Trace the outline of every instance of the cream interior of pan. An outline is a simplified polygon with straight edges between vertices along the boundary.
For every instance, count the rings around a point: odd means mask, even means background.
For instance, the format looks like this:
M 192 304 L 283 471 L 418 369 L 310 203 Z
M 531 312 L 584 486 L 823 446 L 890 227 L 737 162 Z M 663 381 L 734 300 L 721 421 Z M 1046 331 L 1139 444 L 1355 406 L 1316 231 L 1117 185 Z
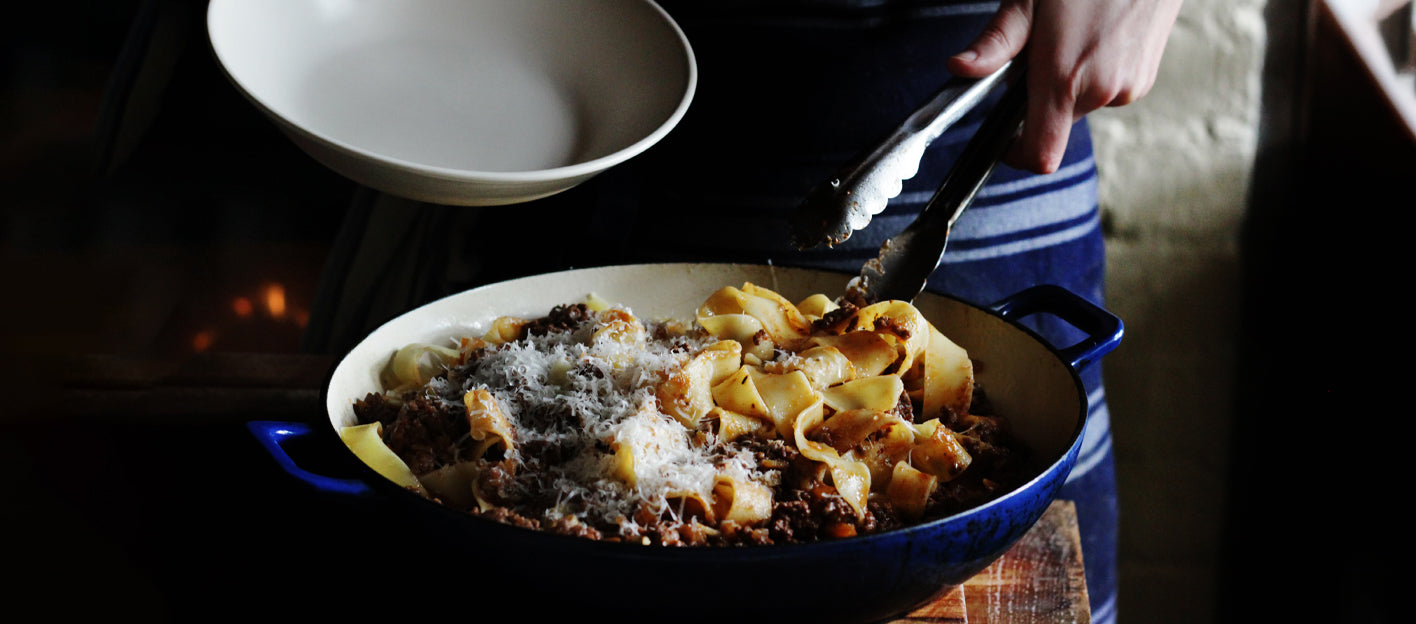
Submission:
M 848 276 L 836 273 L 765 266 L 718 264 L 662 264 L 583 269 L 535 276 L 484 286 L 427 304 L 383 325 L 355 347 L 335 369 L 327 396 L 327 410 L 335 428 L 356 424 L 352 402 L 378 390 L 380 372 L 396 350 L 413 342 L 449 344 L 455 337 L 484 334 L 488 323 L 499 315 L 542 316 L 556 305 L 581 302 L 590 294 L 629 306 L 639 317 L 688 319 L 707 296 L 719 288 L 748 281 L 775 290 L 794 302 L 814 293 L 833 295 L 843 292 Z M 999 412 L 1009 419 L 1015 431 L 1048 463 L 1062 456 L 1080 433 L 1080 406 L 1086 406 L 1071 370 L 1050 347 L 1030 333 L 985 310 L 946 297 L 924 293 L 914 303 L 937 328 L 981 363 L 975 374 Z

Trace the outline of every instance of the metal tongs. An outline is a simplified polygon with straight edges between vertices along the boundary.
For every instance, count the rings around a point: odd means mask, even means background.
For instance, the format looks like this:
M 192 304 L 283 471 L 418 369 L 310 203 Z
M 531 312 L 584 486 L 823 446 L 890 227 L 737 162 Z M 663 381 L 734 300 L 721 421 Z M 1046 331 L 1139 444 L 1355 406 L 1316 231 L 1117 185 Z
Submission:
M 854 231 L 862 229 L 900 192 L 903 180 L 914 176 L 926 146 L 999 87 L 1006 85 L 1006 90 L 964 149 L 937 191 L 912 224 L 884 243 L 877 258 L 867 261 L 859 274 L 847 285 L 847 298 L 859 302 L 894 300 L 912 301 L 923 289 L 928 279 L 940 263 L 953 224 L 974 199 L 1017 134 L 1025 114 L 1026 100 L 1020 64 L 1010 63 L 989 76 L 979 79 L 952 78 L 937 94 L 910 115 L 905 122 L 875 148 L 844 167 L 832 178 L 813 189 L 791 217 L 793 243 L 800 249 L 842 243 Z

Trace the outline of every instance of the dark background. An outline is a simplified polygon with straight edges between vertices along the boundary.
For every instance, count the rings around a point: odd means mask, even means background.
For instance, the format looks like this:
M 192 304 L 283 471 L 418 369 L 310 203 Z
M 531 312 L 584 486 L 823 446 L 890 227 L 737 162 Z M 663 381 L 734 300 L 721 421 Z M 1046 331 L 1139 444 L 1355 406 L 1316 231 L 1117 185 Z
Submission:
M 270 618 L 334 608 L 333 616 L 380 613 L 356 587 L 348 601 L 332 597 L 351 580 L 323 580 L 341 566 L 361 577 L 357 584 L 409 583 L 408 599 L 443 588 L 376 556 L 361 570 L 352 561 L 379 533 L 373 511 L 321 499 L 278 471 L 242 425 L 246 418 L 304 419 L 317 415 L 317 395 L 282 387 L 281 410 L 255 411 L 278 401 L 218 412 L 184 414 L 143 400 L 196 350 L 201 335 L 207 352 L 298 353 L 318 285 L 356 188 L 299 152 L 227 84 L 206 48 L 203 1 L 39 3 L 0 24 L 0 251 L 7 288 L 0 337 L 6 404 L 0 417 L 0 556 L 10 573 L 0 595 L 15 621 L 137 616 L 147 621 L 186 621 L 239 616 Z M 265 311 L 262 296 L 275 286 L 285 293 L 285 313 Z M 251 301 L 254 312 L 241 316 L 232 307 L 236 299 Z M 164 392 L 201 396 L 203 383 Z M 90 353 L 134 356 L 91 360 L 70 357 Z M 299 375 L 322 374 L 317 358 Z
M 367 615 L 369 593 L 355 588 L 351 602 L 330 601 L 329 595 L 364 585 L 395 589 L 381 603 L 426 604 L 461 592 L 433 543 L 415 556 L 378 554 L 360 561 L 351 546 L 377 540 L 388 520 L 382 511 L 323 500 L 282 475 L 245 432 L 240 411 L 192 416 L 121 404 L 151 377 L 135 368 L 132 384 L 70 392 L 77 378 L 67 354 L 138 354 L 166 361 L 190 356 L 201 338 L 208 352 L 306 353 L 313 356 L 294 378 L 305 383 L 324 363 L 304 340 L 333 249 L 360 190 L 303 155 L 231 89 L 210 59 L 202 29 L 203 1 L 128 2 L 42 3 L 4 21 L 0 58 L 0 253 L 7 285 L 0 337 L 6 407 L 0 423 L 0 520 L 7 568 L 21 580 L 0 590 L 8 607 L 51 617 L 135 614 L 157 620 L 324 610 Z M 1311 56 L 1266 99 L 1265 132 L 1244 239 L 1245 301 L 1229 524 L 1221 579 L 1222 620 L 1250 621 L 1254 612 L 1326 621 L 1388 621 L 1397 587 L 1393 568 L 1411 559 L 1405 535 L 1411 471 L 1405 459 L 1411 341 L 1403 292 L 1410 289 L 1407 214 L 1416 204 L 1416 150 L 1335 33 L 1320 27 L 1281 43 Z M 242 316 L 231 305 L 237 298 L 259 303 L 274 284 L 285 292 L 286 313 Z M 289 399 L 263 415 L 310 419 L 319 397 L 289 389 Z M 118 358 L 88 365 L 131 367 L 133 360 Z

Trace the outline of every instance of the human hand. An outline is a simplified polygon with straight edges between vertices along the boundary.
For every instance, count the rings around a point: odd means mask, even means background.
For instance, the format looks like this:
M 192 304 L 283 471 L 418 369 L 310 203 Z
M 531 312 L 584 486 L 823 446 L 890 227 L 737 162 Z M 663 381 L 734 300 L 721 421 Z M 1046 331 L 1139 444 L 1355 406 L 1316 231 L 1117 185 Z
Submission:
M 1011 166 L 1039 173 L 1052 173 L 1059 167 L 1073 123 L 1100 107 L 1128 105 L 1144 96 L 1153 85 L 1166 42 L 1183 0 L 1003 0 L 997 13 L 973 43 L 946 63 L 952 74 L 974 78 L 988 75 L 1021 53 L 1025 54 L 1028 107 L 1022 132 L 1003 161 Z

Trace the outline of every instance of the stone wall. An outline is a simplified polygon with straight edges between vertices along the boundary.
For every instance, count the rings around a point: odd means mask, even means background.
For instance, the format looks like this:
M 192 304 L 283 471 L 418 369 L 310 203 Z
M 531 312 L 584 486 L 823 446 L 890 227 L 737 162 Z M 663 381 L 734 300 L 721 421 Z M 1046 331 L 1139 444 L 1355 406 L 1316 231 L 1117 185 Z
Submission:
M 1098 111 L 1091 116 L 1101 180 L 1101 205 L 1108 232 L 1108 307 L 1128 324 L 1122 346 L 1104 361 L 1121 493 L 1121 587 L 1119 611 L 1122 621 L 1161 623 L 1210 621 L 1214 614 L 1222 532 L 1236 361 L 1236 334 L 1240 318 L 1240 236 L 1257 146 L 1266 39 L 1265 0 L 1185 0 L 1156 84 L 1146 99 L 1127 107 Z

